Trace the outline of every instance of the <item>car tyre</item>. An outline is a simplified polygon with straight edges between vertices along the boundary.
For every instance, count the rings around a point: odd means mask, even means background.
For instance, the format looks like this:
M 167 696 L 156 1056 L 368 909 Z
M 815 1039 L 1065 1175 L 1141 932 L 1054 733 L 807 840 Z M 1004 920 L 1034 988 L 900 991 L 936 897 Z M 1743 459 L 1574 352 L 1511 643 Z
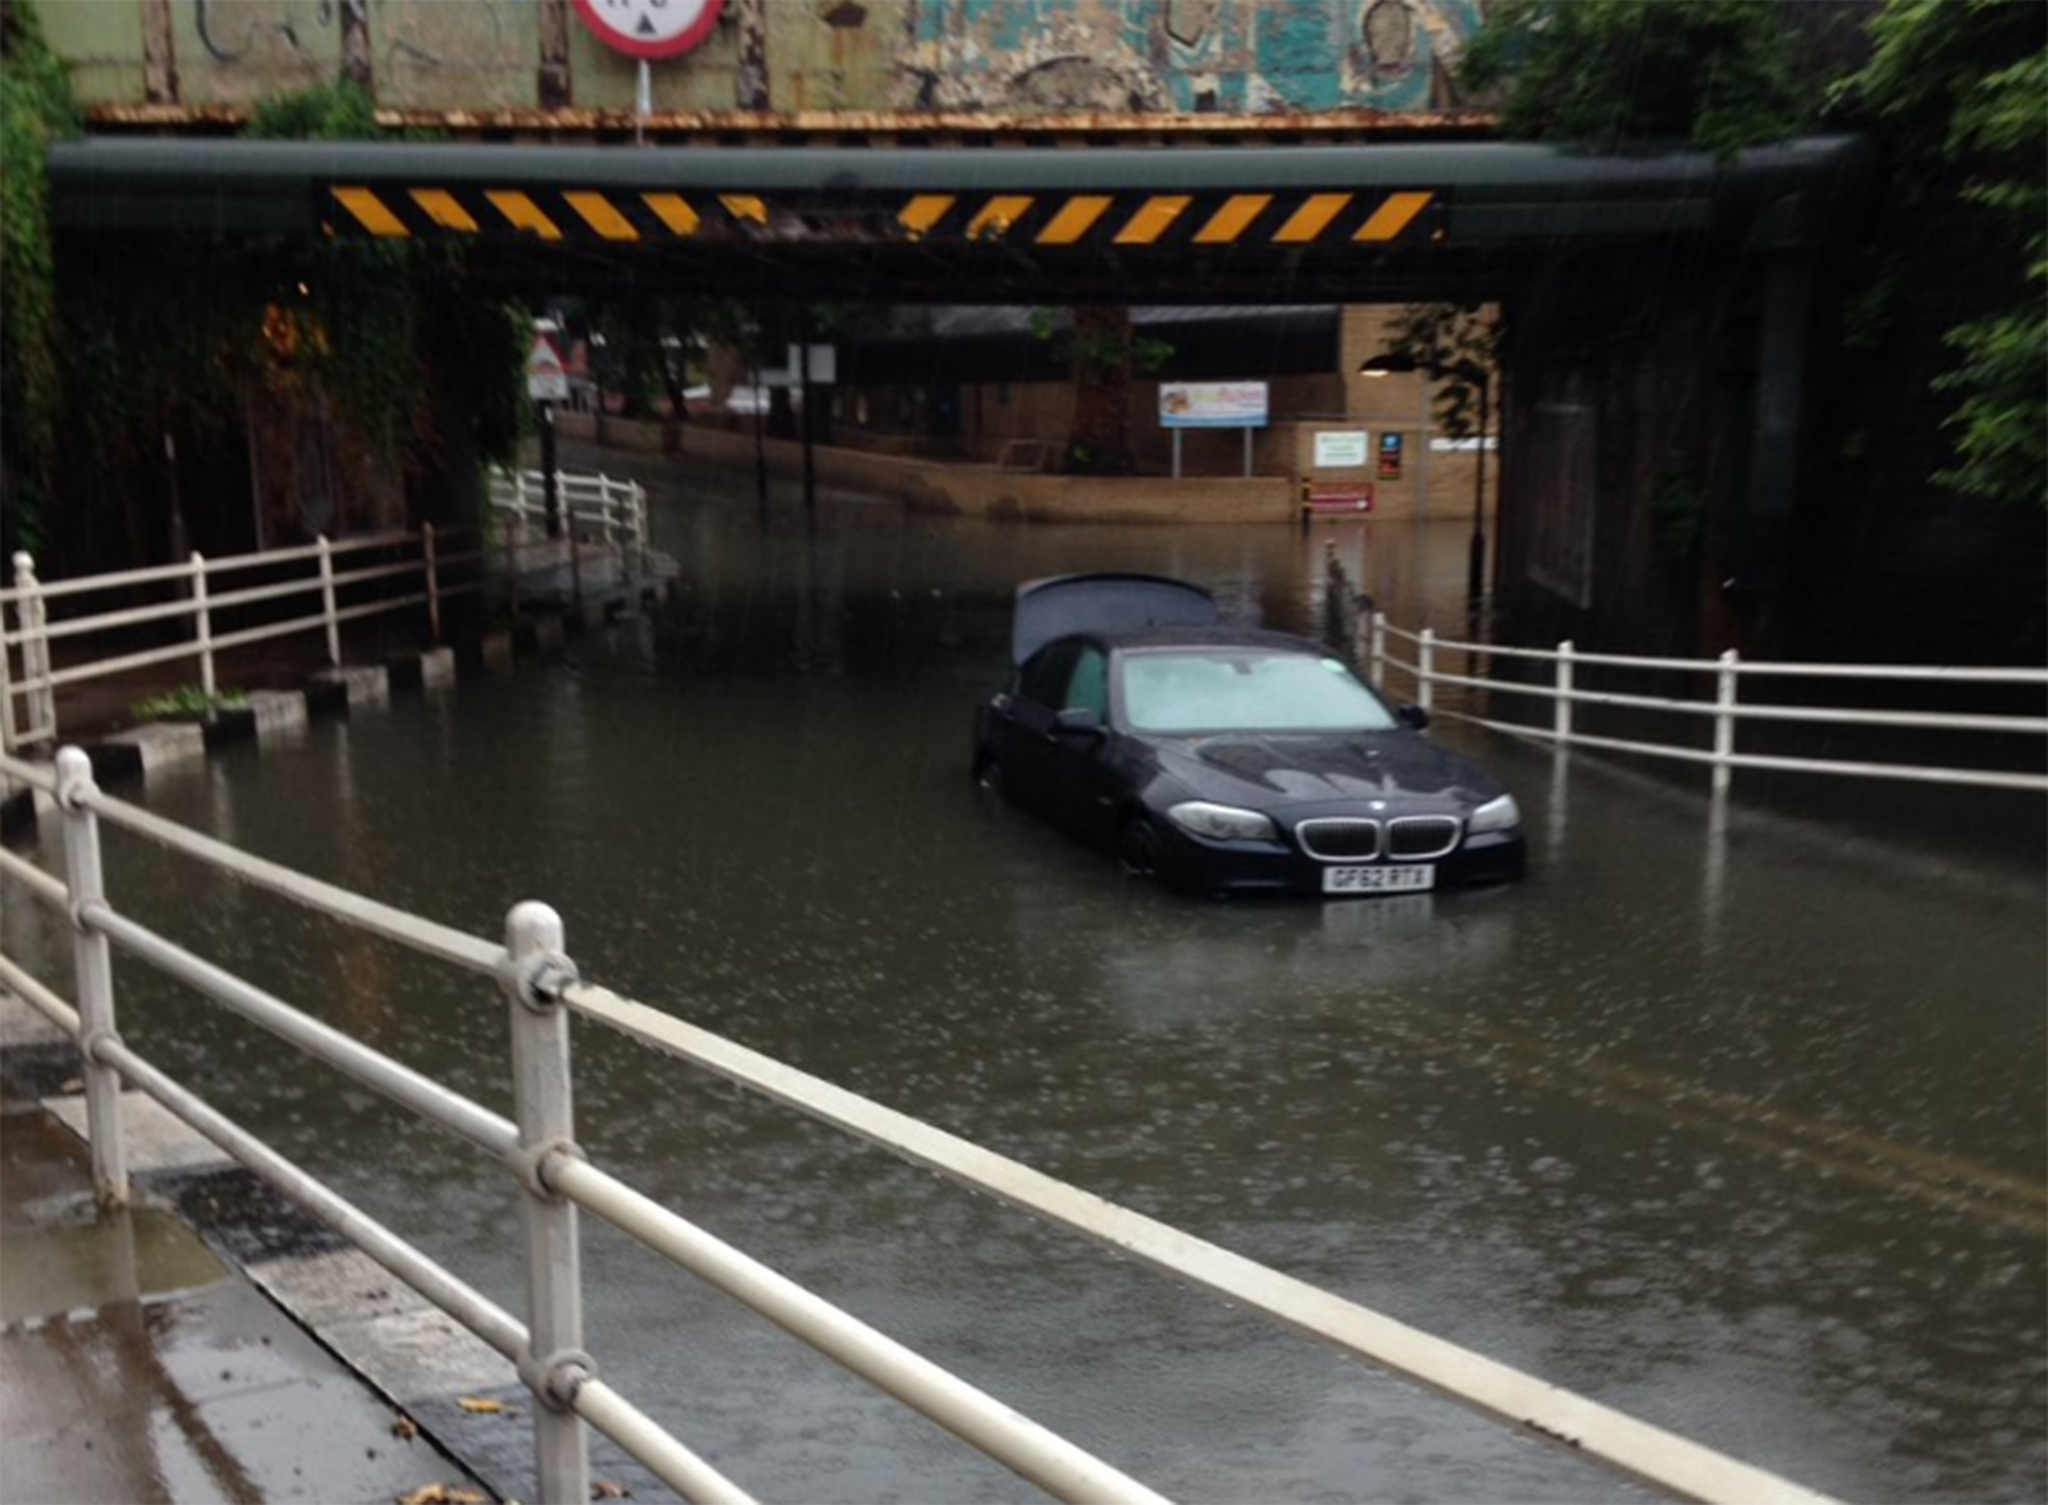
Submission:
M 998 805 L 1004 802 L 1005 796 L 1004 780 L 1001 767 L 990 754 L 982 753 L 977 756 L 972 766 L 972 777 L 978 793 L 987 804 Z
M 1161 844 L 1158 832 L 1149 820 L 1142 816 L 1135 816 L 1126 821 L 1119 831 L 1115 848 L 1118 865 L 1127 876 L 1151 880 L 1158 878 Z

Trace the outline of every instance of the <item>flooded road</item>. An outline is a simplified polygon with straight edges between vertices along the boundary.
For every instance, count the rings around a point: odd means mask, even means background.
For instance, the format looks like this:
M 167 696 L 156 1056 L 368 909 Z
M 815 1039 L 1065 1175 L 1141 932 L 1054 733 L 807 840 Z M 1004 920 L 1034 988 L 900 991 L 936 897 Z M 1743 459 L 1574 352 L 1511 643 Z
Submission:
M 555 904 L 584 975 L 1316 1284 L 1822 1490 L 1867 1501 L 2036 1500 L 2048 1496 L 2043 877 L 2037 855 L 1896 838 L 1881 785 L 1863 823 L 1815 825 L 1736 802 L 1717 842 L 1700 788 L 1440 724 L 1437 734 L 1507 782 L 1530 823 L 1532 876 L 1514 889 L 1334 905 L 1191 903 L 1124 882 L 1108 862 L 976 797 L 966 775 L 970 707 L 1003 673 L 1007 594 L 1020 578 L 1078 568 L 1139 568 L 1192 577 L 1275 627 L 1311 628 L 1327 540 L 1408 625 L 1458 626 L 1465 532 L 1021 528 L 902 518 L 893 508 L 827 506 L 814 532 L 797 511 L 656 490 L 656 542 L 684 563 L 675 603 L 515 672 L 308 731 L 297 747 L 237 750 L 150 786 L 147 804 L 279 861 L 488 936 L 520 898 Z M 1588 1501 L 1650 1497 L 1596 1467 L 1049 1232 L 992 1204 L 584 1027 L 578 1034 L 580 1136 L 597 1162 L 1170 1495 L 1192 1500 Z M 608 1380 L 763 1498 L 925 1501 L 1038 1497 L 753 1318 L 586 1220 L 591 1346 Z M 522 1305 L 515 1206 L 502 1171 L 122 963 L 123 1035 L 515 1310 Z M 115 837 L 108 886 L 121 907 L 501 1110 L 508 1107 L 501 999 Z M 6 946 L 62 979 L 66 939 L 9 902 Z

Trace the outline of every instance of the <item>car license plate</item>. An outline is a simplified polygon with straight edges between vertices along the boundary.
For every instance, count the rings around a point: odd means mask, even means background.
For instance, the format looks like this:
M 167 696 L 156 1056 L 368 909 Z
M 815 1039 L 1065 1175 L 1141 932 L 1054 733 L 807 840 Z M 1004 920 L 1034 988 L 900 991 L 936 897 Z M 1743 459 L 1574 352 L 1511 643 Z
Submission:
M 1435 882 L 1435 867 L 1431 864 L 1393 864 L 1369 866 L 1341 866 L 1325 868 L 1323 874 L 1323 892 L 1333 895 L 1360 895 L 1386 893 L 1409 893 L 1433 890 Z

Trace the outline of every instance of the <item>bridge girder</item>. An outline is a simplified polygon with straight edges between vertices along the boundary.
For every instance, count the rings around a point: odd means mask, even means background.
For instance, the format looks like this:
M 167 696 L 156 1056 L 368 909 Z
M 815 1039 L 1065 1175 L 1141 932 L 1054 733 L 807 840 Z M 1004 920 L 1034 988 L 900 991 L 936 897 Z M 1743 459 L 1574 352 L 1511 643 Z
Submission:
M 1720 236 L 1739 246 L 1762 219 L 1816 245 L 1830 238 L 1863 192 L 1864 152 L 1851 138 L 1812 138 L 1722 161 L 1694 152 L 1598 157 L 1547 146 L 1471 141 L 1340 142 L 1287 146 L 904 147 L 353 143 L 98 137 L 52 147 L 53 220 L 65 232 L 147 236 L 174 232 L 307 243 L 338 237 L 464 244 L 472 276 L 505 288 L 550 293 L 641 285 L 734 295 L 912 302 L 1392 302 L 1502 296 L 1533 259 L 1578 246 Z

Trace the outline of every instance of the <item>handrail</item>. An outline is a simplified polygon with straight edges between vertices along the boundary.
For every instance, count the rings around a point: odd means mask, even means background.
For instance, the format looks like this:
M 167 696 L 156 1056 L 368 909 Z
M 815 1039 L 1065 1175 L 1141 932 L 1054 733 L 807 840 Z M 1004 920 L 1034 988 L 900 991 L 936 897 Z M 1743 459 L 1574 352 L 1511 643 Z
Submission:
M 62 884 L 12 854 L 0 854 L 0 877 L 72 915 L 79 1008 L 74 1012 L 13 960 L 0 954 L 0 980 L 76 1039 L 84 1055 L 96 1185 L 110 1201 L 126 1197 L 118 1080 L 152 1097 L 508 1357 L 540 1402 L 533 1410 L 542 1497 L 559 1505 L 588 1498 L 586 1422 L 691 1498 L 742 1501 L 749 1497 L 607 1387 L 580 1343 L 580 1273 L 574 1211 L 588 1211 L 690 1270 L 1060 1499 L 1159 1502 L 1153 1491 L 593 1166 L 573 1140 L 567 1014 L 575 1012 L 1154 1267 L 1445 1392 L 1499 1419 L 1556 1437 L 1604 1462 L 1693 1499 L 1819 1505 L 1825 1497 L 1220 1248 L 582 979 L 561 946 L 560 921 L 543 904 L 518 904 L 507 916 L 505 944 L 486 942 L 254 856 L 102 793 L 82 750 L 63 748 L 53 768 L 0 755 L 0 775 L 55 797 L 71 881 Z M 524 1325 L 162 1073 L 119 1040 L 105 948 L 110 943 L 504 1162 L 527 1189 L 529 1322 Z M 515 1121 L 508 1121 L 122 915 L 102 894 L 98 824 L 104 820 L 330 917 L 490 979 L 511 999 Z
M 1743 681 L 1797 679 L 1911 685 L 1941 690 L 1964 686 L 2016 687 L 2048 686 L 2048 669 L 2025 666 L 1938 666 L 1745 660 L 1733 649 L 1711 660 L 1584 652 L 1567 640 L 1550 649 L 1458 640 L 1400 627 L 1375 613 L 1366 598 L 1357 598 L 1363 610 L 1356 629 L 1369 675 L 1378 681 L 1391 669 L 1407 677 L 1425 711 L 1564 747 L 1579 746 L 1710 766 L 1716 795 L 1726 793 L 1735 769 L 1744 768 L 2028 791 L 2048 791 L 2048 774 L 2019 769 L 1929 764 L 1867 757 L 1827 757 L 1738 749 L 1737 729 L 1746 723 L 1928 731 L 1954 735 L 2048 736 L 2048 716 L 1995 712 L 1801 704 L 1742 698 Z M 1711 748 L 1684 740 L 1592 734 L 1579 727 L 1573 711 L 1586 706 L 1645 711 L 1710 725 Z M 1577 675 L 1585 669 L 1712 675 L 1711 698 L 1580 687 Z M 1435 692 L 1444 686 L 1552 703 L 1550 725 L 1509 720 L 1459 706 L 1437 706 Z M 1506 660 L 1551 666 L 1549 683 L 1440 668 L 1444 654 L 1465 655 L 1469 667 L 1481 660 Z M 1402 658 L 1388 647 L 1390 640 L 1414 646 L 1413 658 Z M 1332 574 L 1333 589 L 1345 583 L 1339 566 Z

